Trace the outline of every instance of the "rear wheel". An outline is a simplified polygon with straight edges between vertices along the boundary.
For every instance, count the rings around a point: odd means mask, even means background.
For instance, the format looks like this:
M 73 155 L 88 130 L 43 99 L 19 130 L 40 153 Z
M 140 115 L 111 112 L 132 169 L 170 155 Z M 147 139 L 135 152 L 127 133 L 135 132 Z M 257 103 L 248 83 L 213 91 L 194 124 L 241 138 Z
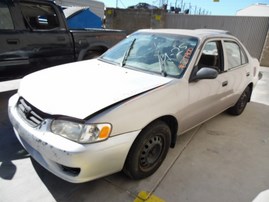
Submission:
M 228 109 L 228 113 L 232 114 L 233 115 L 240 115 L 244 110 L 246 106 L 250 99 L 251 93 L 250 87 L 248 86 L 242 94 L 236 104 L 232 107 Z
M 151 175 L 159 168 L 166 156 L 171 142 L 171 133 L 170 129 L 167 124 L 161 121 L 156 121 L 151 124 L 144 129 L 142 131 L 135 141 L 130 150 L 127 157 L 124 168 L 124 172 L 130 177 L 134 179 L 141 179 L 147 177 Z

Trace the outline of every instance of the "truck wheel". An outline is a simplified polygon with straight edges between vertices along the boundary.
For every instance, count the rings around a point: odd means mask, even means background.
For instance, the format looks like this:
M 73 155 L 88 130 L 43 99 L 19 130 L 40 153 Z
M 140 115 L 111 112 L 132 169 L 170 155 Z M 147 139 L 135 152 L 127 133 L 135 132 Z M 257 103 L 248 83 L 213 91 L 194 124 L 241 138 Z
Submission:
M 244 91 L 237 102 L 234 106 L 228 109 L 228 113 L 232 115 L 240 115 L 244 110 L 246 106 L 250 99 L 251 93 L 250 87 L 248 86 Z
M 142 131 L 137 138 L 133 144 L 128 154 L 123 171 L 127 175 L 133 179 L 141 179 L 147 177 L 151 175 L 159 168 L 166 156 L 171 142 L 171 133 L 170 129 L 167 124 L 161 121 L 155 121 L 144 129 Z
M 96 51 L 90 51 L 84 56 L 83 60 L 93 59 L 98 57 L 103 53 Z

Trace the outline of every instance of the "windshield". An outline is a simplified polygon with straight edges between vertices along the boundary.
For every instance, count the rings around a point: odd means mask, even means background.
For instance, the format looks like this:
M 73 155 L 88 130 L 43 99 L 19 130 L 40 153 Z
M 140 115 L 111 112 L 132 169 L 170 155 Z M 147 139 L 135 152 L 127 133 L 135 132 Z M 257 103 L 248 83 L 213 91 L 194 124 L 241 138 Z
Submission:
M 100 59 L 107 62 L 119 65 L 124 67 L 160 74 L 164 76 L 181 77 L 187 68 L 196 47 L 198 42 L 198 39 L 194 37 L 179 35 L 164 34 L 148 33 L 134 33 L 124 40 L 112 48 L 102 55 Z

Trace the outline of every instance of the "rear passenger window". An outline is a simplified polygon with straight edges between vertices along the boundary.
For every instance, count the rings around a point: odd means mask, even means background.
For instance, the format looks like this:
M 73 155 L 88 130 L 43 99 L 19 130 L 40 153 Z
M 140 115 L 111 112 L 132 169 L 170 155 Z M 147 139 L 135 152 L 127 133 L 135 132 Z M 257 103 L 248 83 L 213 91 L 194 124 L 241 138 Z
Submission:
M 0 2 L 0 29 L 4 30 L 13 29 L 14 29 L 13 21 L 12 20 L 8 6 L 3 2 Z
M 21 9 L 25 20 L 25 24 L 27 28 L 38 30 L 49 30 L 54 29 L 59 27 L 59 21 L 56 13 L 54 9 L 50 6 L 51 5 L 34 3 L 35 4 L 30 3 L 26 3 L 22 2 L 24 3 L 20 3 Z
M 228 69 L 234 68 L 247 63 L 248 62 L 247 59 L 246 54 L 242 48 L 235 42 L 229 41 L 225 41 L 224 44 L 225 50 L 227 57 L 228 65 Z

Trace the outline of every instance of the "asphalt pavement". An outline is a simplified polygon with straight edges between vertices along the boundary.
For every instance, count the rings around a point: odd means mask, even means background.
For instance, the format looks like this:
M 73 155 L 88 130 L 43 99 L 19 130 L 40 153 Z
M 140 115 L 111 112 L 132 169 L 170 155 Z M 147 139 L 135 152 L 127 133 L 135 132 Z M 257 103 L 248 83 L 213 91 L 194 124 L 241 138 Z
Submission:
M 107 201 L 111 202 L 154 201 L 179 202 L 233 202 L 252 201 L 261 192 L 269 189 L 269 80 L 269 68 L 262 68 L 263 77 L 258 83 L 253 93 L 252 101 L 248 105 L 243 114 L 236 117 L 223 113 L 181 136 L 175 148 L 170 150 L 164 163 L 156 173 L 147 179 L 137 181 L 131 180 L 121 173 L 114 174 L 94 181 L 80 184 L 74 184 L 63 181 L 46 170 L 33 160 L 23 148 L 16 138 L 7 116 L 7 103 L 10 96 L 15 93 L 20 80 L 0 83 L 0 198 L 0 202 L 30 202 L 41 201 L 48 202 L 58 201 L 71 202 L 76 201 L 102 202 Z

